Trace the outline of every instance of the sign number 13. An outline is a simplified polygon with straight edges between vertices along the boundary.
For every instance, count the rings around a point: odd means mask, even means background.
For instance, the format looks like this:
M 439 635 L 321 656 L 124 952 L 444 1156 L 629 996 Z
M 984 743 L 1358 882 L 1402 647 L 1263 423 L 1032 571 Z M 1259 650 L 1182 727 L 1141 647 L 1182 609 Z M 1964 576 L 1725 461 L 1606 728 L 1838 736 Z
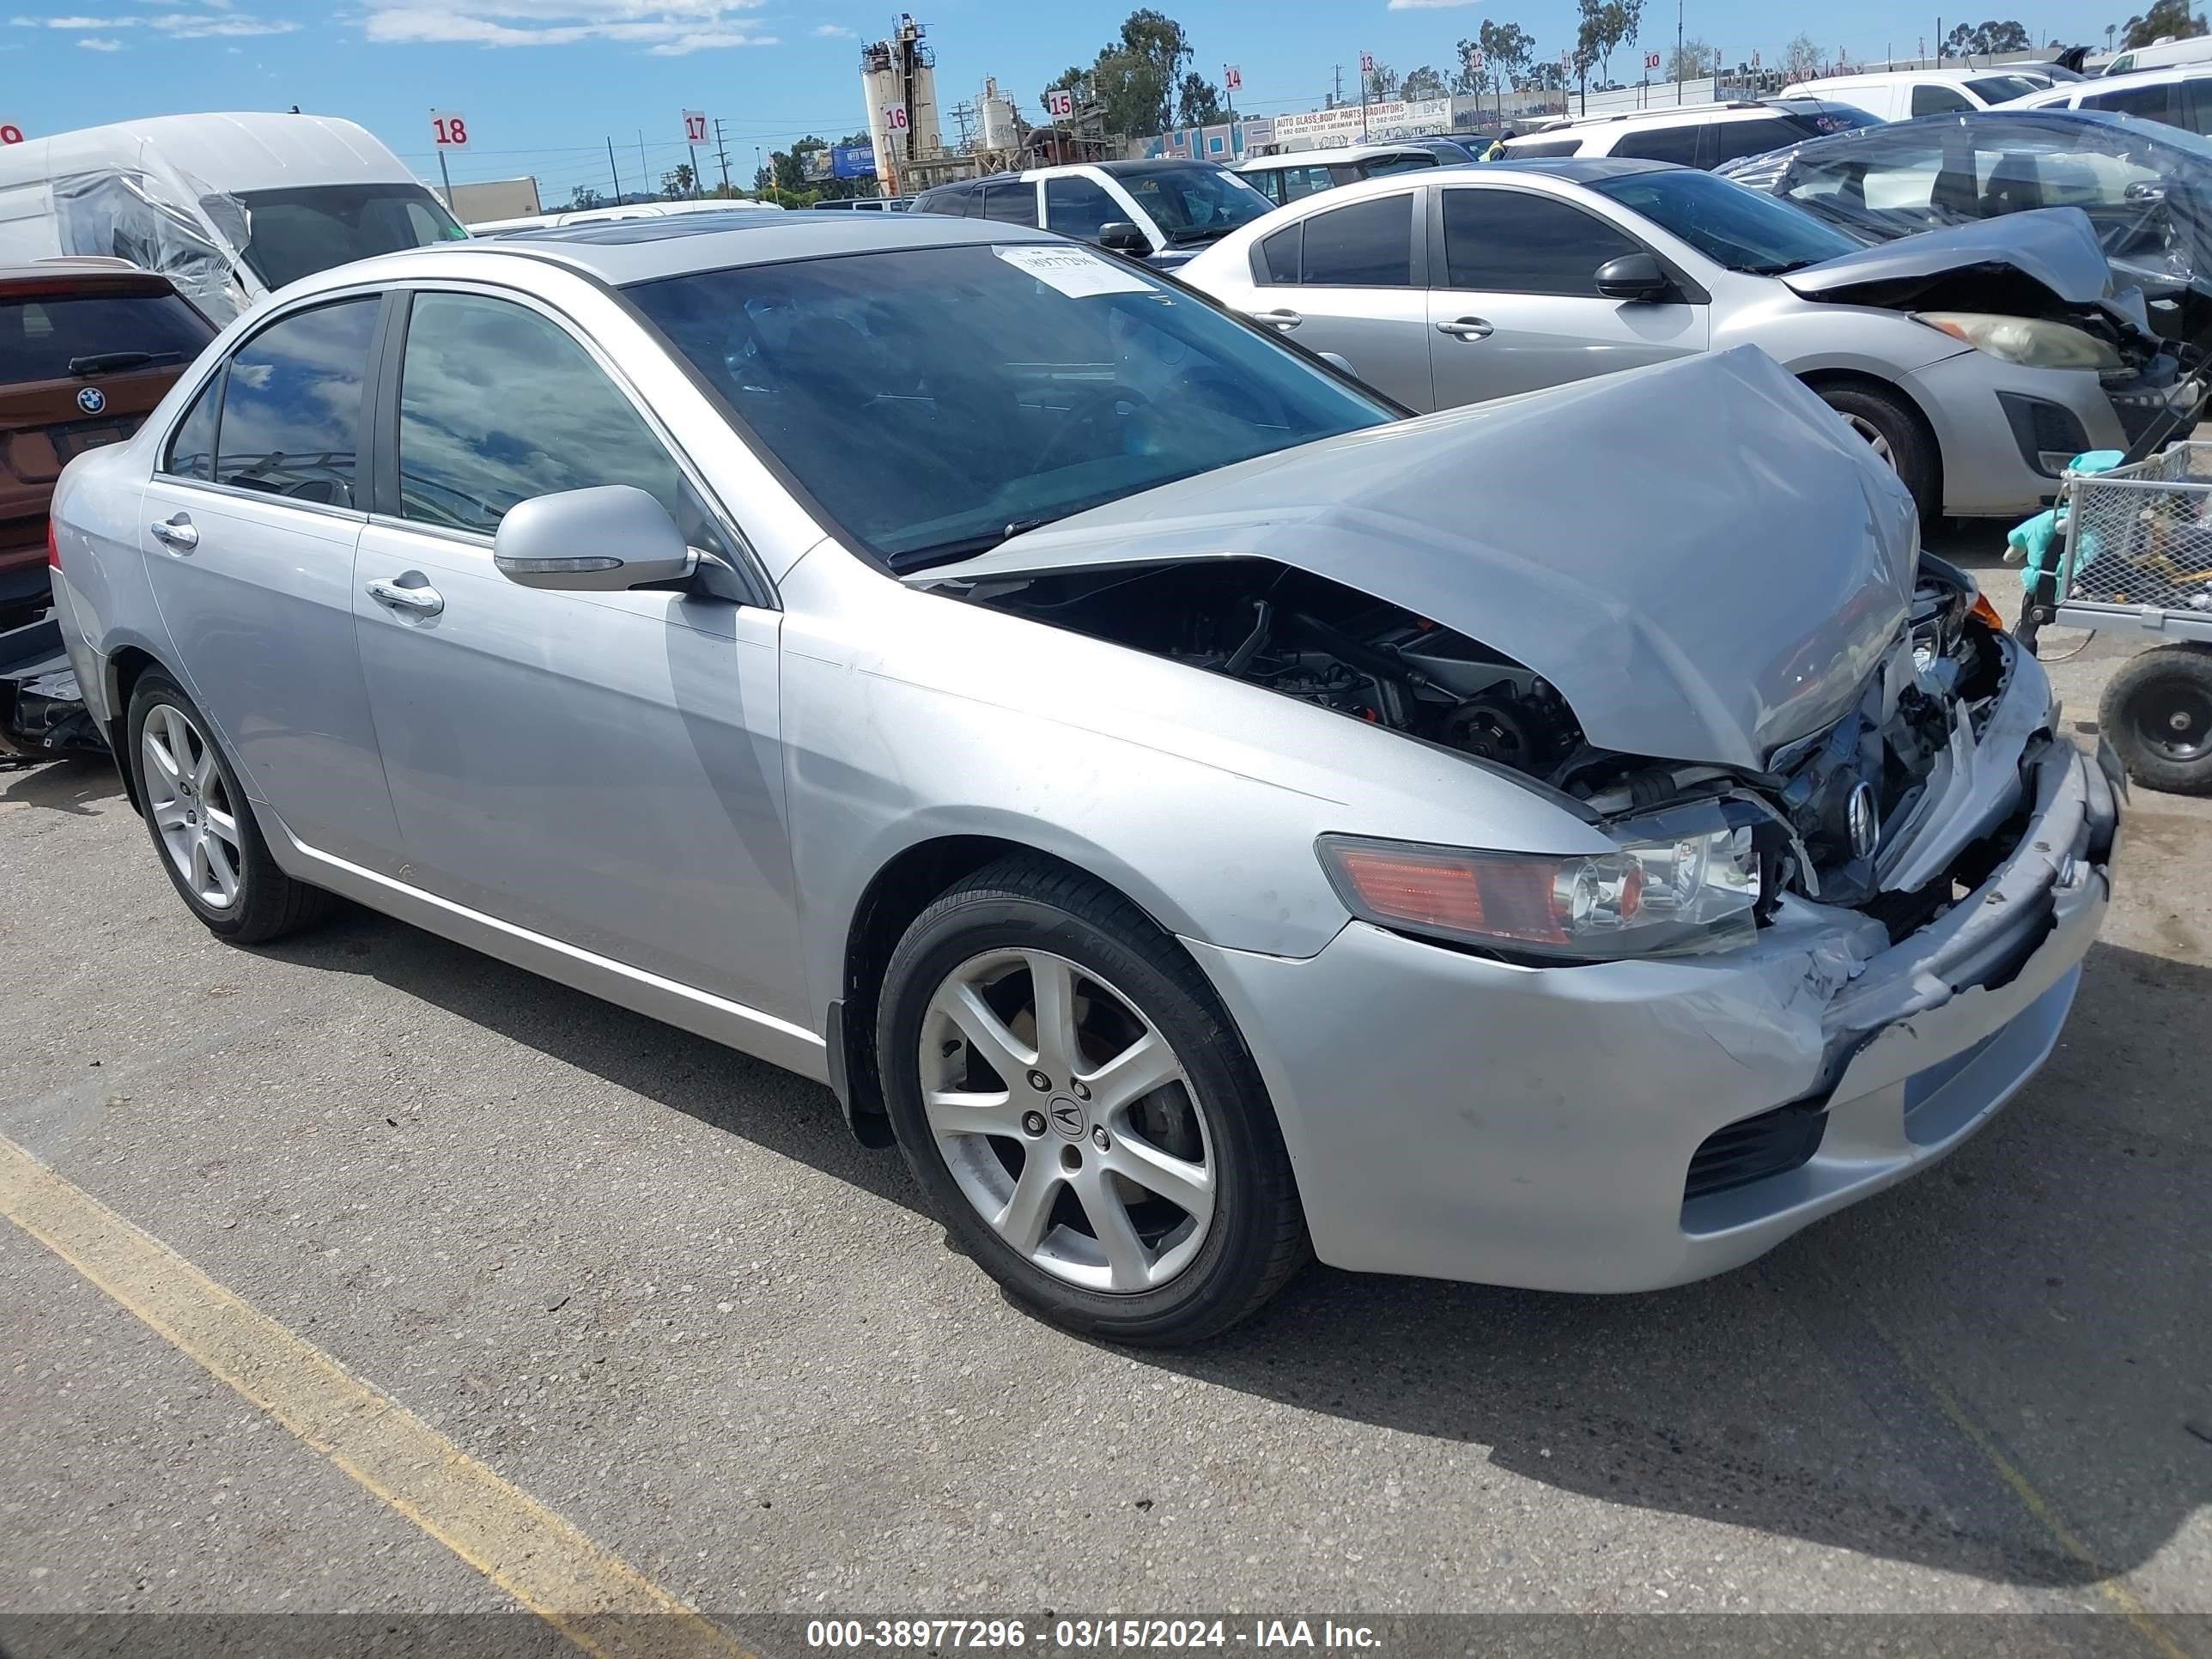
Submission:
M 441 149 L 467 149 L 470 145 L 470 136 L 466 118 L 461 112 L 434 110 L 430 112 L 435 145 Z

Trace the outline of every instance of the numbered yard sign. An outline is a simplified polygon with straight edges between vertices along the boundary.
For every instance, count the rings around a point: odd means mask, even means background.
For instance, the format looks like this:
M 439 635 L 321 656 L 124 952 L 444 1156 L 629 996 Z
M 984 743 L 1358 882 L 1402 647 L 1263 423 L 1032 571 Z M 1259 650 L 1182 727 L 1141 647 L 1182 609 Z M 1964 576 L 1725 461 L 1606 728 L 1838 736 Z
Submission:
M 884 112 L 886 131 L 892 133 L 903 133 L 908 130 L 909 124 L 907 106 L 902 102 L 885 106 Z
M 1073 103 L 1072 91 L 1065 87 L 1048 90 L 1047 103 L 1048 113 L 1055 119 L 1066 118 L 1073 115 Z
M 708 136 L 708 124 L 707 116 L 703 112 L 686 110 L 682 112 L 684 132 L 684 141 L 687 144 L 695 145 L 704 143 Z
M 1654 52 L 1645 54 L 1644 66 L 1647 70 L 1656 70 L 1661 67 L 1661 55 L 1657 52 Z
M 465 149 L 470 148 L 470 133 L 466 117 L 460 112 L 432 110 L 431 114 L 434 145 L 441 149 Z
M 9 124 L 0 124 L 0 145 L 21 144 L 26 142 L 26 136 L 21 127 Z

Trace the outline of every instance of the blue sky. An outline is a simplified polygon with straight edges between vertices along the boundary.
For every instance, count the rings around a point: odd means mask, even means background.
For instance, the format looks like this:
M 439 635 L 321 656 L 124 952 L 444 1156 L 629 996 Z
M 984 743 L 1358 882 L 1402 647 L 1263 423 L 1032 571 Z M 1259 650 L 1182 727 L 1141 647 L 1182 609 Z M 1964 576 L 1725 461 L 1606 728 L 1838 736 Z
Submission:
M 281 0 L 41 0 L 16 8 L 0 1 L 0 119 L 40 134 L 141 114 L 289 106 L 360 120 L 434 179 L 427 112 L 434 106 L 466 112 L 476 143 L 453 167 L 456 180 L 537 173 L 550 207 L 577 183 L 608 187 L 608 136 L 626 189 L 638 186 L 640 129 L 653 179 L 684 158 L 680 112 L 688 106 L 724 119 L 733 177 L 750 178 L 754 146 L 772 149 L 810 131 L 834 139 L 866 126 L 855 56 L 860 40 L 888 33 L 896 12 L 823 0 L 356 0 L 331 9 Z M 1245 81 L 1239 108 L 1273 113 L 1317 106 L 1340 64 L 1350 88 L 1362 49 L 1401 71 L 1425 62 L 1442 67 L 1486 15 L 1528 28 L 1547 56 L 1571 45 L 1573 0 L 1280 0 L 1262 9 L 1249 0 L 1154 0 L 1184 26 L 1209 79 L 1236 62 Z M 1130 9 L 1130 2 L 1036 4 L 1031 0 L 946 0 L 919 12 L 937 52 L 939 94 L 947 106 L 974 96 L 990 74 L 1036 118 L 1038 88 L 1070 62 L 1088 62 Z M 1749 0 L 1686 0 L 1686 29 L 1737 59 L 1758 47 L 1770 63 L 1800 30 L 1856 59 L 1911 52 L 1936 21 L 1893 0 L 1840 7 Z M 2141 7 L 2120 0 L 2106 9 L 2033 0 L 2026 9 L 1996 6 L 2042 38 L 2087 39 Z M 1666 0 L 1647 0 L 1644 38 L 1656 50 L 1672 46 L 1676 11 Z M 1615 58 L 1615 76 L 1633 79 L 1634 49 Z

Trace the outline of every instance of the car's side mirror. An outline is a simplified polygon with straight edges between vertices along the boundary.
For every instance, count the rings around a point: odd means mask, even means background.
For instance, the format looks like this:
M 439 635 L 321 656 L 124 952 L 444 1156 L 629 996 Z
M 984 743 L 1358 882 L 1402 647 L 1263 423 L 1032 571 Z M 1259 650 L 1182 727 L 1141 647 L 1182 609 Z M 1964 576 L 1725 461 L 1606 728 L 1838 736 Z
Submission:
M 1152 251 L 1148 238 L 1133 222 L 1124 221 L 1106 222 L 1101 228 L 1096 239 L 1098 246 L 1110 252 L 1141 255 L 1147 254 Z
M 1595 275 L 1595 286 L 1600 295 L 1621 301 L 1654 302 L 1672 297 L 1675 285 L 1654 256 L 1644 251 L 1618 257 L 1601 265 Z
M 686 579 L 693 574 L 697 560 L 670 513 L 652 495 L 633 485 L 615 484 L 550 494 L 521 501 L 502 517 L 494 538 L 494 563 L 506 578 L 525 586 L 548 590 L 608 592 Z

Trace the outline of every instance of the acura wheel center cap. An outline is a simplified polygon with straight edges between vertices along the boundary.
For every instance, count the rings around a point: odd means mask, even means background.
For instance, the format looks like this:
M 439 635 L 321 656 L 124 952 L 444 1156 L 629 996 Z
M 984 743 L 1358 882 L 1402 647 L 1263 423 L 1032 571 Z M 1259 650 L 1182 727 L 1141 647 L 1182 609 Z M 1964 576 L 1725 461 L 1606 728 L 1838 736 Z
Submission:
M 1086 1116 L 1083 1106 L 1074 1099 L 1063 1096 L 1053 1097 L 1048 1105 L 1048 1115 L 1055 1130 L 1064 1138 L 1072 1141 L 1083 1139 L 1088 1127 Z

